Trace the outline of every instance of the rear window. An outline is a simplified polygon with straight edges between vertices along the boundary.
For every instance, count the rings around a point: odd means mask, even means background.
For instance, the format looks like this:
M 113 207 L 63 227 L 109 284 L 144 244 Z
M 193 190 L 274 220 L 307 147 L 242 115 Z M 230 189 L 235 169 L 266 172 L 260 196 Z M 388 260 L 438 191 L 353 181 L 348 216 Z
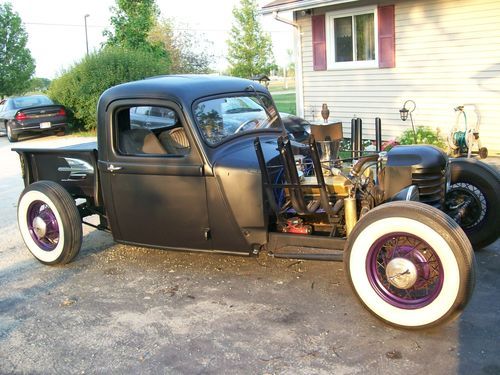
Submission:
M 29 97 L 24 97 L 14 98 L 12 101 L 13 109 L 14 109 L 39 106 L 55 104 L 47 97 L 45 96 L 27 96 Z
M 239 96 L 233 96 L 223 97 L 202 101 L 196 104 L 194 108 L 195 119 L 198 127 L 205 141 L 210 145 L 217 145 L 227 138 L 237 134 L 255 131 L 262 129 L 269 129 L 278 128 L 282 126 L 279 120 L 278 113 L 270 99 L 263 95 L 243 95 Z

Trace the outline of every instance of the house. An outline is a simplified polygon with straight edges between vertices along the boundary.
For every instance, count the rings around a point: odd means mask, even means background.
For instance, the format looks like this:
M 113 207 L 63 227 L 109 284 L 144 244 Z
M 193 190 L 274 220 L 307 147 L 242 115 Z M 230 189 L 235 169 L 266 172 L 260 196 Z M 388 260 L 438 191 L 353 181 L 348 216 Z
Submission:
M 273 15 L 279 21 L 287 22 L 295 28 L 297 97 L 297 113 L 311 121 L 319 121 L 322 102 L 329 105 L 332 120 L 343 121 L 345 135 L 350 135 L 350 121 L 354 115 L 363 119 L 364 138 L 374 138 L 374 117 L 382 118 L 384 139 L 395 137 L 409 127 L 409 121 L 401 122 L 399 110 L 408 99 L 417 103 L 413 115 L 416 125 L 440 127 L 445 135 L 455 123 L 456 116 L 455 107 L 465 104 L 475 105 L 477 112 L 468 106 L 468 127 L 480 120 L 480 139 L 491 153 L 500 150 L 500 0 L 382 0 L 377 2 L 369 0 L 276 0 L 262 7 L 262 14 Z M 292 12 L 293 19 L 283 17 L 286 12 Z

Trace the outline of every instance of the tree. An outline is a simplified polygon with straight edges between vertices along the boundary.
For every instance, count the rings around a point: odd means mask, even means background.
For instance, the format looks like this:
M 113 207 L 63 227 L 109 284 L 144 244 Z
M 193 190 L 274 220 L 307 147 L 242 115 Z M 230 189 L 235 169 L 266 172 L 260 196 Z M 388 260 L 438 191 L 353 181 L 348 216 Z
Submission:
M 269 34 L 263 31 L 257 17 L 257 4 L 255 0 L 241 0 L 240 7 L 233 8 L 233 15 L 235 19 L 230 34 L 230 39 L 227 41 L 228 45 L 228 61 L 230 65 L 229 71 L 231 75 L 247 78 L 260 74 L 265 74 L 269 75 L 271 70 L 276 67 L 272 50 L 272 42 Z
M 35 62 L 31 55 L 30 51 L 26 46 L 28 40 L 28 36 L 23 26 L 22 21 L 18 14 L 12 10 L 11 3 L 0 4 L 0 97 L 21 93 L 29 86 L 29 81 L 35 70 Z
M 199 40 L 193 33 L 187 30 L 175 31 L 176 27 L 172 19 L 163 19 L 155 25 L 149 34 L 148 40 L 154 45 L 161 45 L 163 49 L 167 51 L 171 61 L 171 73 L 175 74 L 184 73 L 207 73 L 211 72 L 210 65 L 214 60 L 214 56 L 201 44 L 208 42 Z
M 148 38 L 149 33 L 155 25 L 159 14 L 159 10 L 154 0 L 116 0 L 116 7 L 110 7 L 113 14 L 110 19 L 110 22 L 113 27 L 114 31 L 104 30 L 103 35 L 108 38 L 104 46 L 113 47 L 118 47 L 130 50 L 141 50 L 154 53 L 167 58 L 165 51 L 160 45 L 151 43 Z
M 29 91 L 34 92 L 43 92 L 47 90 L 50 85 L 51 81 L 50 79 L 39 77 L 33 77 L 29 82 L 29 88 L 28 86 Z
M 64 105 L 71 111 L 73 125 L 90 130 L 95 129 L 97 117 L 96 112 L 98 100 L 103 91 L 115 85 L 122 83 L 168 73 L 168 66 L 164 65 L 164 60 L 150 52 L 131 50 L 115 47 L 107 47 L 96 53 L 90 54 L 59 77 L 53 80 L 49 88 L 48 94 L 54 101 Z

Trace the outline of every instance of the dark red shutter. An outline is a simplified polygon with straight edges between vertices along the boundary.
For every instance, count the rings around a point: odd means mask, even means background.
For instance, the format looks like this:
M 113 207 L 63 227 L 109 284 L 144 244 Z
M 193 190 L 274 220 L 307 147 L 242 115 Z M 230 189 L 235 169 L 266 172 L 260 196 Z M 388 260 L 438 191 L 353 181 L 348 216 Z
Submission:
M 379 68 L 391 68 L 395 67 L 395 30 L 394 9 L 394 5 L 390 5 L 386 6 L 378 6 L 378 33 L 379 43 L 378 47 L 379 51 Z
M 313 55 L 313 70 L 326 70 L 327 66 L 326 49 L 326 42 L 325 19 L 325 14 L 312 16 L 312 33 Z

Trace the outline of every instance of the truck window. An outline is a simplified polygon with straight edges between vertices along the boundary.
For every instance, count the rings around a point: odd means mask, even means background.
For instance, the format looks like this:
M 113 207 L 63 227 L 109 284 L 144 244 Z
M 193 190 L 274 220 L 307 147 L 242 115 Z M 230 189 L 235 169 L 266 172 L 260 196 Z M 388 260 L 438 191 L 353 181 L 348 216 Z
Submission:
M 237 96 L 220 97 L 199 102 L 194 106 L 194 113 L 197 125 L 205 141 L 210 145 L 216 145 L 233 135 L 263 129 L 277 128 L 281 126 L 281 122 L 278 119 L 278 113 L 271 101 L 263 95 L 243 95 Z
M 190 144 L 183 127 L 176 112 L 172 109 L 166 107 L 152 106 L 138 106 L 136 107 L 127 107 L 118 109 L 114 117 L 117 125 L 113 127 L 117 133 L 115 139 L 117 144 L 116 148 L 120 154 L 133 156 L 144 155 L 186 155 L 190 153 Z

